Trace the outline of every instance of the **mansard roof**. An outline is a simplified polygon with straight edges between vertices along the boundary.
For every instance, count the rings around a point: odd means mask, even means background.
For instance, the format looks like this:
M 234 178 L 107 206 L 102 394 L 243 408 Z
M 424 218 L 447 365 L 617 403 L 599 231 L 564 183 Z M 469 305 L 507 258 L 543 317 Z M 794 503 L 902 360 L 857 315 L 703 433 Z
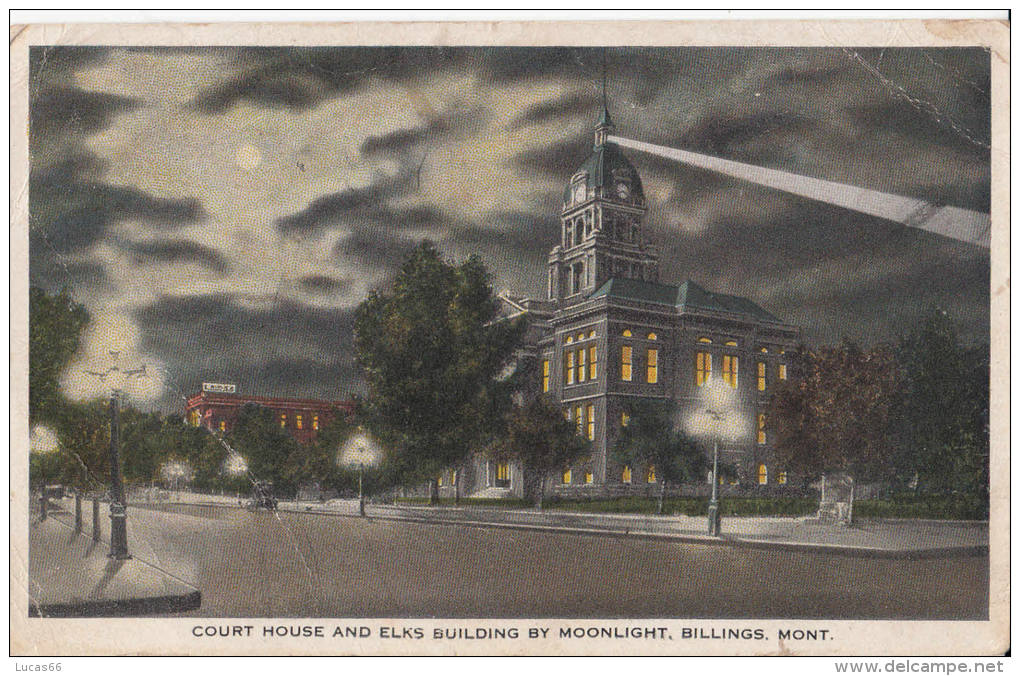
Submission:
M 781 323 L 781 320 L 746 298 L 709 291 L 689 280 L 678 286 L 666 285 L 628 278 L 612 278 L 591 294 L 590 298 L 605 297 L 627 299 L 676 307 L 682 312 L 711 311 L 746 316 L 762 322 Z

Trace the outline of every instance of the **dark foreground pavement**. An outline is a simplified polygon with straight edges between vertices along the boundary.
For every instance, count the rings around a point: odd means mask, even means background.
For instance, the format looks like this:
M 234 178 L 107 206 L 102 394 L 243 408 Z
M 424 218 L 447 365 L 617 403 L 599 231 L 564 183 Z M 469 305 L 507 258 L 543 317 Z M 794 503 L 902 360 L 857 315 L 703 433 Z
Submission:
M 200 607 L 201 595 L 197 589 L 167 572 L 137 558 L 115 560 L 108 558 L 109 540 L 97 542 L 91 538 L 91 523 L 85 533 L 74 533 L 72 513 L 55 511 L 46 519 L 40 522 L 38 514 L 33 515 L 29 529 L 29 615 L 44 617 L 105 616 L 129 616 L 161 614 L 191 610 Z
M 189 616 L 312 617 L 802 618 L 823 619 L 986 619 L 988 614 L 989 557 L 979 550 L 940 557 L 901 559 L 852 556 L 837 552 L 734 547 L 658 538 L 639 538 L 602 533 L 586 533 L 367 518 L 301 512 L 251 513 L 226 507 L 177 505 L 153 509 L 133 507 L 129 510 L 129 543 L 134 554 L 193 583 L 203 591 L 202 606 Z

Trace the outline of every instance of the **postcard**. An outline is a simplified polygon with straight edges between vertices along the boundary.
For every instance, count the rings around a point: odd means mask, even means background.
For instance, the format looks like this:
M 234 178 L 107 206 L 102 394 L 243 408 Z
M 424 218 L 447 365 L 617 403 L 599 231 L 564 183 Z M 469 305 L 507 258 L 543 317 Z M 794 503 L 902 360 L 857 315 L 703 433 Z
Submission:
M 1009 24 L 992 21 L 753 21 L 66 25 L 12 26 L 11 654 L 17 655 L 1001 655 L 1009 649 Z

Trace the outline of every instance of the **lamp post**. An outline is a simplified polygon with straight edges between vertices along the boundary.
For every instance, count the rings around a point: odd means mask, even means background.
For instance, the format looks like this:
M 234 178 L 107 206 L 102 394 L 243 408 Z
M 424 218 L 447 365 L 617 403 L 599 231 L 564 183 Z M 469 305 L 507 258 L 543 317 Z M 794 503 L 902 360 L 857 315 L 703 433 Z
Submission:
M 734 435 L 741 434 L 741 422 L 733 410 L 734 396 L 733 388 L 721 382 L 711 381 L 706 385 L 703 395 L 703 406 L 692 419 L 692 425 L 698 433 L 711 433 L 713 443 L 713 453 L 711 479 L 712 487 L 710 501 L 708 507 L 708 516 L 707 533 L 712 536 L 719 536 L 721 531 L 721 517 L 719 501 L 719 445 L 721 437 L 729 431 Z
M 131 559 L 128 549 L 126 528 L 127 516 L 127 508 L 124 488 L 120 470 L 119 453 L 119 398 L 123 393 L 114 383 L 111 387 L 110 402 L 110 442 L 109 453 L 111 480 L 111 501 L 109 511 L 111 523 L 111 532 L 109 557 L 118 560 Z M 144 363 L 139 369 L 124 370 L 115 364 L 102 372 L 87 371 L 92 375 L 100 378 L 103 382 L 119 374 L 120 385 L 133 376 L 147 376 Z M 115 359 L 119 357 L 119 353 L 111 350 L 109 355 Z
M 363 486 L 363 474 L 366 466 L 372 467 L 376 465 L 380 459 L 380 451 L 363 429 L 359 427 L 357 431 L 348 438 L 341 447 L 337 461 L 339 465 L 350 468 L 356 467 L 358 471 L 358 511 L 360 516 L 366 516 Z

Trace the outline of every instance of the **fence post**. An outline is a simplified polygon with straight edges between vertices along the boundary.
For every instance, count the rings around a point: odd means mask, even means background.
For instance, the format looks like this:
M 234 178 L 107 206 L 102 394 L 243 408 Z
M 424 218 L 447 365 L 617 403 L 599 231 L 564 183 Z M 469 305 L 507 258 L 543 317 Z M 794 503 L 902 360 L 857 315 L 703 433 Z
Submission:
M 82 533 L 82 498 L 80 492 L 76 490 L 75 493 L 75 527 L 74 529 L 75 533 Z
M 92 539 L 97 542 L 100 541 L 101 533 L 100 508 L 98 495 L 93 497 L 92 505 L 93 507 L 93 528 Z

